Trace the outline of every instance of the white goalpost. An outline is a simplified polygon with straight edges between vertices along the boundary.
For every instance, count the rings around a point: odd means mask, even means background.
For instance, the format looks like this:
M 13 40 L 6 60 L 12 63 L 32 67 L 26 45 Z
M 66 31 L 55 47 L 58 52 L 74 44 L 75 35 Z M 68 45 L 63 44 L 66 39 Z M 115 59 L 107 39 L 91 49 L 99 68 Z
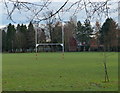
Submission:
M 57 45 L 55 46 L 60 45 L 62 48 L 62 55 L 64 59 L 64 26 L 63 22 L 60 23 L 62 23 L 61 27 L 62 25 L 62 42 L 60 43 L 38 43 L 38 35 L 37 37 L 38 33 L 37 35 L 39 28 L 40 30 L 39 25 L 40 24 L 36 23 L 34 24 L 35 34 L 35 49 L 36 55 L 37 57 L 38 50 L 38 46 L 47 46 L 52 45 L 50 46 Z

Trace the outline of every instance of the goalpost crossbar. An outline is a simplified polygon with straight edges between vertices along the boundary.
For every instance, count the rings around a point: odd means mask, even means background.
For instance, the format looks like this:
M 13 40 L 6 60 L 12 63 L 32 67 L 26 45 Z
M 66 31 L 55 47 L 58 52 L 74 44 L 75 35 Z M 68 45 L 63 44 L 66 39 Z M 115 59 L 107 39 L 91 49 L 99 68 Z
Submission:
M 36 44 L 36 47 L 40 46 L 44 46 L 45 44 L 45 46 L 50 45 L 59 45 L 63 46 L 63 44 L 61 43 L 38 43 L 40 44 Z

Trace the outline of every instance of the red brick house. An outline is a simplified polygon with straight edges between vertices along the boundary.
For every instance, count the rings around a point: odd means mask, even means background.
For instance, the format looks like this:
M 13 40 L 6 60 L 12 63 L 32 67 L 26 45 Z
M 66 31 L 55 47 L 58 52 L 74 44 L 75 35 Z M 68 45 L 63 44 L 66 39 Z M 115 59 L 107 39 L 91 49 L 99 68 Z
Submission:
M 90 50 L 94 50 L 98 49 L 98 43 L 97 39 L 93 38 L 90 40 Z

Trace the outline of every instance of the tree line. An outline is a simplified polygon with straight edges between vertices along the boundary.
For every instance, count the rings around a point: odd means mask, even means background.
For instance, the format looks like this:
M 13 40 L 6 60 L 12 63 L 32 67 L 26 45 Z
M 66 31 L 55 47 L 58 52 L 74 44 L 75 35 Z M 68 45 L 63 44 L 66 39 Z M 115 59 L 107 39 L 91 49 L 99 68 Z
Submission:
M 27 52 L 27 49 L 30 49 L 30 51 L 33 51 L 35 46 L 35 37 L 34 39 L 35 31 L 32 23 L 30 22 L 29 26 L 28 24 L 28 29 L 27 26 L 22 24 L 21 26 L 19 23 L 15 29 L 15 26 L 10 23 L 7 27 L 7 31 L 3 30 L 2 33 L 2 50 L 6 52 L 15 52 L 19 51 L 23 52 Z
M 101 24 L 97 21 L 94 27 L 93 27 L 88 19 L 85 20 L 83 24 L 79 21 L 76 24 L 74 19 L 73 21 L 72 19 L 66 23 L 65 22 L 64 29 L 64 41 L 65 51 L 118 51 L 119 47 L 118 43 L 119 37 L 118 24 L 111 18 L 107 18 L 101 27 Z M 3 52 L 34 52 L 35 50 L 35 29 L 31 21 L 28 26 L 27 26 L 23 24 L 18 24 L 17 27 L 16 27 L 10 23 L 7 27 L 7 31 L 3 30 L 2 31 L 2 48 Z M 37 39 L 38 39 L 37 43 L 62 43 L 62 25 L 59 21 L 51 25 L 51 22 L 46 24 L 45 28 L 41 28 L 41 26 L 38 32 L 37 30 Z M 45 48 L 45 49 L 49 48 L 52 50 L 50 51 L 55 51 L 55 49 L 61 49 L 61 47 L 59 46 L 41 46 Z
M 77 35 L 77 40 L 83 43 L 85 43 L 85 45 L 89 47 L 91 50 L 102 51 L 119 51 L 120 44 L 119 46 L 118 41 L 120 40 L 119 36 L 120 34 L 119 30 L 118 25 L 112 18 L 107 18 L 101 27 L 101 24 L 97 21 L 96 20 L 95 26 L 91 28 L 89 20 L 88 21 L 87 23 L 86 20 L 84 24 L 81 24 L 80 20 L 79 22 L 78 20 L 77 26 L 77 30 L 76 30 L 77 32 L 76 37 Z

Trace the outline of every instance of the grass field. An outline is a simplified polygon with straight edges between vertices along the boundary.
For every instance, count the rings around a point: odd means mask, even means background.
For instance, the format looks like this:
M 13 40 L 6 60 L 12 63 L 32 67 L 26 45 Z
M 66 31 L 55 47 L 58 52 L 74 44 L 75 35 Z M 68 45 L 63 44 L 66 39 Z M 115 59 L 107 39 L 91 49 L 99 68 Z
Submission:
M 79 52 L 75 53 L 65 53 L 64 58 L 63 60 L 62 57 L 62 53 L 38 53 L 38 56 L 37 61 L 34 53 L 29 53 L 3 54 L 3 90 L 6 91 L 117 91 L 118 87 L 118 54 L 116 53 L 108 53 L 106 54 L 110 56 L 107 59 L 108 72 L 110 80 L 110 82 L 106 83 L 102 82 L 104 81 L 104 74 L 103 57 L 101 51 L 100 53 L 96 52 Z

